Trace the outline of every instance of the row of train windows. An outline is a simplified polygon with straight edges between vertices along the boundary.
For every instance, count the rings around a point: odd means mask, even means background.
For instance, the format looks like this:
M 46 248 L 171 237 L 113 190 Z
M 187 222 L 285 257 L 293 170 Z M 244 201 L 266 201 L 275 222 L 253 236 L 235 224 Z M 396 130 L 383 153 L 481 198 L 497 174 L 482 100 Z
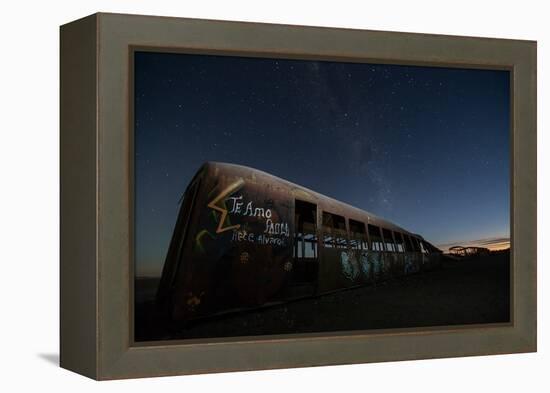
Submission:
M 350 219 L 348 220 L 349 226 L 349 237 L 346 228 L 345 218 L 328 212 L 323 212 L 322 233 L 323 231 L 323 246 L 329 248 L 346 248 L 348 243 L 352 249 L 365 250 L 397 252 L 416 252 L 429 253 L 428 245 L 416 238 L 397 231 L 392 231 L 388 229 Z
M 430 245 L 417 238 L 401 232 L 391 230 L 351 219 L 348 220 L 349 228 L 349 235 L 346 226 L 346 219 L 341 216 L 323 211 L 322 218 L 322 246 L 326 248 L 345 248 L 349 245 L 352 249 L 361 250 L 384 251 L 400 253 L 405 252 L 421 252 L 427 254 L 434 251 Z M 307 204 L 312 206 L 301 206 L 300 210 L 297 206 L 294 255 L 301 258 L 317 258 L 316 212 L 315 205 Z

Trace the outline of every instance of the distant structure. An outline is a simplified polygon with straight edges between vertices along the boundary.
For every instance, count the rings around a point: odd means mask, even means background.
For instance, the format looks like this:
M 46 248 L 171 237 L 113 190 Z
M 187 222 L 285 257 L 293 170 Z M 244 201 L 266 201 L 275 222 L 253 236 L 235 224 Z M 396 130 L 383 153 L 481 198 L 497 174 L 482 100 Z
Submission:
M 450 248 L 449 249 L 449 254 L 459 257 L 464 257 L 483 256 L 487 256 L 490 252 L 488 248 L 479 247 L 471 246 L 455 246 Z

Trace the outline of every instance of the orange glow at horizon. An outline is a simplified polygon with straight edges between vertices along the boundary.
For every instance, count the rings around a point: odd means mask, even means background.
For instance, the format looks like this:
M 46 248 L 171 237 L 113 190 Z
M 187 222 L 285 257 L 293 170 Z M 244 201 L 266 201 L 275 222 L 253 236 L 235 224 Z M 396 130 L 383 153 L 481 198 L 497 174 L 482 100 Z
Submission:
M 490 238 L 474 240 L 459 242 L 449 243 L 437 245 L 438 248 L 447 253 L 450 247 L 457 246 L 462 246 L 466 247 L 470 246 L 475 247 L 483 247 L 488 249 L 491 251 L 495 251 L 502 250 L 510 248 L 510 238 Z

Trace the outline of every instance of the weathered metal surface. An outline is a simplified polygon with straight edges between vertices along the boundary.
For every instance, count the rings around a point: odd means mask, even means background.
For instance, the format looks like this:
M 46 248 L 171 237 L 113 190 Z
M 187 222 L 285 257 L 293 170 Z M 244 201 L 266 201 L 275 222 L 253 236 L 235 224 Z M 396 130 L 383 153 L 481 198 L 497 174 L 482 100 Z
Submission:
M 238 165 L 211 162 L 203 165 L 186 191 L 166 260 L 158 296 L 159 300 L 175 320 L 185 320 L 307 296 L 314 296 L 333 291 L 372 283 L 434 267 L 438 264 L 440 252 L 421 237 L 367 212 L 261 171 Z M 295 207 L 296 199 L 315 209 L 315 222 L 309 234 L 311 240 L 300 250 L 294 247 L 304 234 L 298 234 L 295 218 L 298 213 Z M 374 250 L 365 232 L 363 241 L 350 238 L 349 223 L 350 218 L 366 228 L 368 224 L 385 229 L 381 233 L 385 250 Z M 321 224 L 323 212 L 345 219 L 346 229 L 334 229 L 334 234 Z M 419 248 L 414 251 L 406 235 L 416 242 Z M 308 256 L 299 254 L 305 251 L 308 246 Z

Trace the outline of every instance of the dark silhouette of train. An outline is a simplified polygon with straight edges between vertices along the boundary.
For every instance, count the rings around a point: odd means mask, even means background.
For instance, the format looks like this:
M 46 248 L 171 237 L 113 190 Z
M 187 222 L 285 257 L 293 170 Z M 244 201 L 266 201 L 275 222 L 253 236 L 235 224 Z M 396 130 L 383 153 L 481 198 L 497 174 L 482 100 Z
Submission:
M 167 254 L 157 295 L 157 303 L 175 320 L 186 321 L 227 312 L 258 307 L 304 297 L 315 296 L 384 280 L 433 268 L 440 264 L 441 251 L 419 236 L 367 212 L 256 169 L 227 163 L 208 162 L 201 167 L 186 189 Z

